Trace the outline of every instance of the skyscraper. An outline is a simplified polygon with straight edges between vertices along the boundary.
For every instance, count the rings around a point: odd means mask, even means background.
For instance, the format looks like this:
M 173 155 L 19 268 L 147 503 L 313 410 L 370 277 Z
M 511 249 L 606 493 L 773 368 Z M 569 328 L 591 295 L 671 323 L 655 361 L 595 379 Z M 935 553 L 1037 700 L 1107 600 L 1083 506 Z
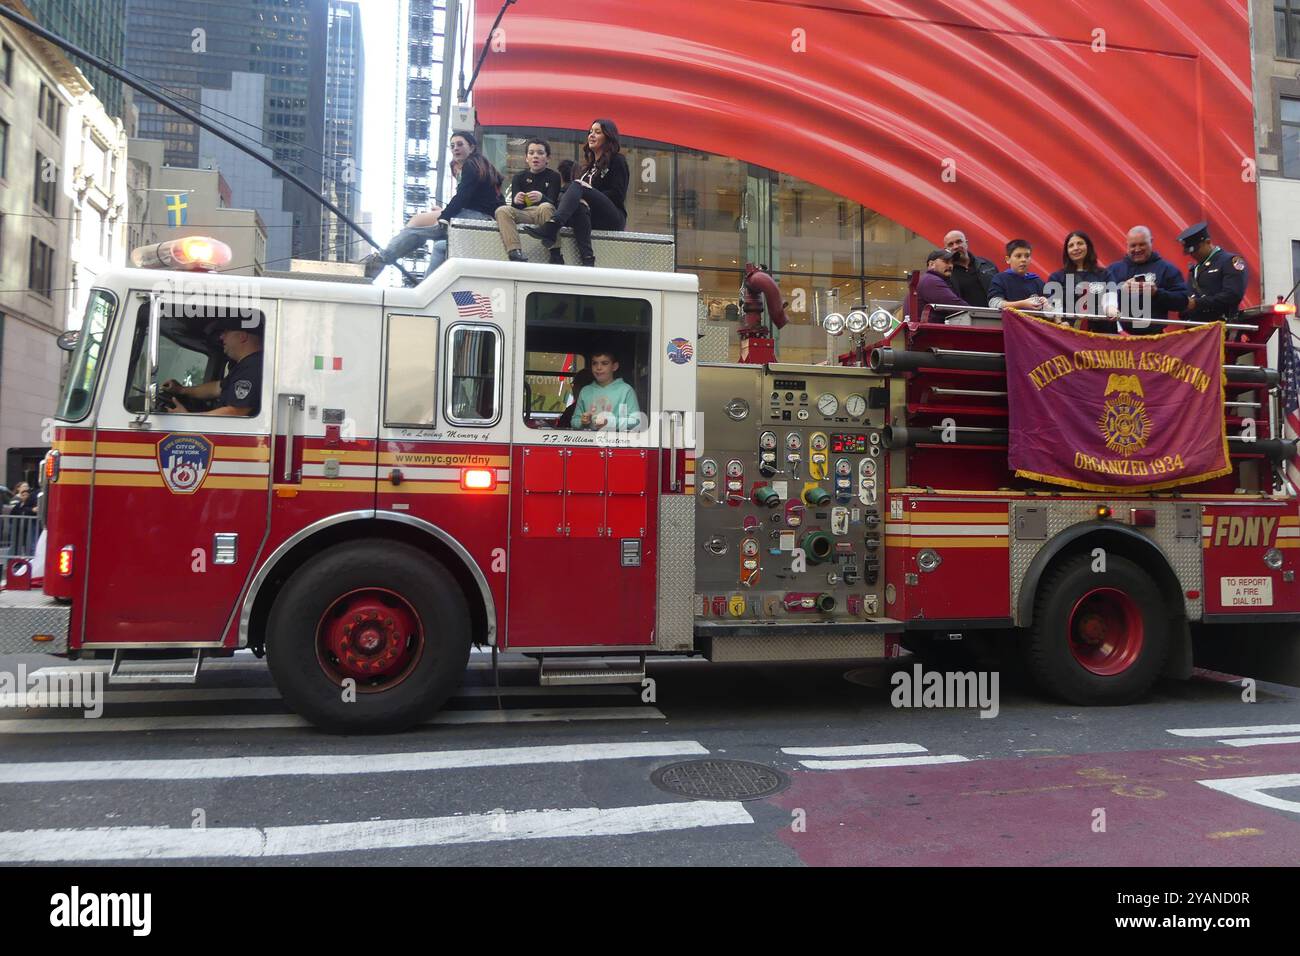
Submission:
M 351 0 L 330 0 L 327 50 L 324 131 L 324 194 L 355 222 L 360 208 L 360 174 L 364 59 L 359 4 Z M 364 242 L 355 235 L 352 229 L 327 210 L 322 210 L 321 259 L 353 262 L 361 255 Z
M 395 204 L 402 212 L 398 223 L 403 223 L 414 214 L 428 209 L 433 199 L 435 184 L 445 158 L 431 155 L 437 137 L 438 101 L 441 91 L 442 64 L 446 43 L 446 0 L 401 0 L 398 61 L 403 67 L 399 74 L 399 115 L 404 120 L 398 124 L 398 157 L 403 174 L 400 181 L 400 193 Z M 418 261 L 426 257 L 427 249 L 421 248 L 412 258 Z
M 27 5 L 42 26 L 115 66 L 122 63 L 125 32 L 126 0 L 26 0 Z M 120 118 L 124 116 L 123 89 L 121 82 L 69 53 L 70 57 L 91 83 L 95 94 L 110 116 Z
M 189 108 L 199 109 L 205 90 L 231 91 L 233 72 L 252 72 L 265 77 L 260 127 L 209 109 L 204 117 L 227 126 L 234 135 L 269 147 L 275 160 L 318 190 L 323 183 L 324 141 L 323 136 L 328 0 L 140 0 L 127 0 L 126 69 L 168 92 Z M 166 163 L 197 168 L 202 163 L 199 129 L 162 107 L 137 96 L 140 107 L 139 137 L 164 141 Z M 301 258 L 320 258 L 321 206 L 295 185 L 285 183 L 283 204 L 292 214 L 292 255 Z M 230 179 L 235 205 L 242 205 L 238 176 Z

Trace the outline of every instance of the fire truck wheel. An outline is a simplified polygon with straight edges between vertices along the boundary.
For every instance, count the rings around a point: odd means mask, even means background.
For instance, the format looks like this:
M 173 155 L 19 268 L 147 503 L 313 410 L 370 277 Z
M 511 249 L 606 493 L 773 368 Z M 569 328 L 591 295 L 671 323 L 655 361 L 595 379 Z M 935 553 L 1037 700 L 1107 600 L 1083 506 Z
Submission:
M 470 617 L 464 596 L 452 577 L 438 562 L 412 546 L 390 542 L 359 542 L 336 547 L 310 560 L 291 576 L 277 597 L 267 623 L 267 659 L 275 683 L 291 708 L 320 728 L 337 733 L 376 733 L 400 731 L 432 716 L 446 702 L 467 667 L 471 641 Z
M 1170 621 L 1157 585 L 1138 564 L 1117 555 L 1108 555 L 1104 572 L 1093 570 L 1093 557 L 1085 554 L 1064 560 L 1044 576 L 1037 591 L 1034 619 L 1027 644 L 1027 665 L 1036 683 L 1045 691 L 1077 705 L 1129 703 L 1145 694 L 1160 674 L 1170 647 Z

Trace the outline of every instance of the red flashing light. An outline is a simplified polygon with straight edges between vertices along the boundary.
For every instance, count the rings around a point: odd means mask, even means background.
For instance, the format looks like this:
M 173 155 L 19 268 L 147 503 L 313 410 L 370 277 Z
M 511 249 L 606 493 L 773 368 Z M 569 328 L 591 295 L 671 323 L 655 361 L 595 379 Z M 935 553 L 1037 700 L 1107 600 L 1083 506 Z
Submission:
M 1296 313 L 1296 305 L 1293 303 L 1279 301 L 1273 305 L 1273 312 L 1276 314 L 1290 315 Z
M 1099 519 L 1107 519 L 1112 517 L 1112 510 L 1109 506 L 1103 505 L 1098 505 L 1096 508 L 1096 517 Z
M 71 576 L 73 569 L 73 546 L 67 544 L 59 551 L 57 567 L 59 574 L 64 577 Z
M 460 484 L 462 489 L 468 491 L 490 491 L 495 490 L 497 483 L 496 473 L 494 469 L 486 468 L 467 468 L 461 470 Z
M 46 484 L 57 482 L 60 474 L 60 463 L 61 453 L 56 450 L 52 450 L 46 456 L 44 462 L 44 479 Z

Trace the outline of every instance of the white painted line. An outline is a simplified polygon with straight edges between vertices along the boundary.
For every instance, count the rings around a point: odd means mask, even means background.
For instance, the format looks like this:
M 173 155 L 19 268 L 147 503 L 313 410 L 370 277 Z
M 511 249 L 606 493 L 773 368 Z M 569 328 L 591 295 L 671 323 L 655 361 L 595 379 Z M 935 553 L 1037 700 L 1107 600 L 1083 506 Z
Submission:
M 537 764 L 563 764 L 607 760 L 708 755 L 709 751 L 696 741 L 662 741 L 633 743 L 607 743 L 380 754 L 323 754 L 317 755 L 188 759 L 69 761 L 0 764 L 0 784 L 18 784 L 134 780 L 188 780 L 291 776 L 324 776 L 411 772 Z
M 274 686 L 217 688 L 191 687 L 180 689 L 105 690 L 100 697 L 105 705 L 162 703 L 169 702 L 194 703 L 229 700 L 278 700 L 282 696 Z M 481 686 L 462 687 L 453 693 L 452 698 L 481 698 L 530 696 L 541 697 L 571 696 L 592 697 L 637 695 L 637 688 L 620 685 L 588 685 L 547 687 L 510 685 L 497 688 Z M 23 699 L 28 707 L 50 707 L 50 694 L 29 691 Z M 0 694 L 0 709 L 19 707 L 19 697 L 14 693 Z
M 0 860 L 9 863 L 206 858 L 262 858 L 550 838 L 575 838 L 667 832 L 755 822 L 740 802 L 696 801 L 605 809 L 583 808 L 532 810 L 417 819 L 369 821 L 260 828 L 210 828 L 122 827 L 33 830 L 0 833 Z
M 188 715 L 82 718 L 22 718 L 0 719 L 0 735 L 93 732 L 128 732 L 307 728 L 311 726 L 305 719 L 293 714 L 228 714 L 224 715 Z M 538 722 L 562 722 L 586 720 L 667 719 L 656 707 L 634 707 L 584 708 L 543 708 L 520 710 L 444 711 L 426 723 L 445 725 L 491 724 Z
M 819 770 L 844 770 L 951 763 L 966 762 L 968 758 L 960 755 L 951 754 L 904 757 L 886 757 L 857 760 L 800 760 L 801 765 L 808 769 Z
M 1197 780 L 1200 784 L 1264 807 L 1300 814 L 1300 801 L 1288 800 L 1266 794 L 1264 790 L 1300 788 L 1300 774 L 1279 775 L 1233 778 L 1210 780 Z
M 781 748 L 782 753 L 795 756 L 820 757 L 863 757 L 879 755 L 914 753 L 925 753 L 928 749 L 919 745 L 907 743 L 890 743 L 884 744 L 823 747 L 819 748 Z
M 1244 747 L 1265 745 L 1300 743 L 1300 736 L 1294 735 L 1290 736 L 1248 737 L 1244 738 L 1219 740 L 1219 743 L 1235 747 Z
M 256 700 L 279 699 L 281 695 L 275 687 L 248 687 L 214 688 L 190 687 L 185 689 L 134 690 L 105 690 L 99 697 L 105 705 L 147 703 L 182 702 L 202 702 L 226 700 Z M 50 695 L 46 693 L 28 692 L 24 698 L 28 707 L 50 707 L 52 698 L 57 700 L 58 694 Z M 0 695 L 0 708 L 11 708 L 19 705 L 19 695 L 11 693 Z
M 1166 731 L 1172 735 L 1190 737 L 1218 737 L 1248 735 L 1262 735 L 1300 733 L 1300 724 L 1282 724 L 1278 725 L 1262 725 L 1250 726 L 1170 729 Z

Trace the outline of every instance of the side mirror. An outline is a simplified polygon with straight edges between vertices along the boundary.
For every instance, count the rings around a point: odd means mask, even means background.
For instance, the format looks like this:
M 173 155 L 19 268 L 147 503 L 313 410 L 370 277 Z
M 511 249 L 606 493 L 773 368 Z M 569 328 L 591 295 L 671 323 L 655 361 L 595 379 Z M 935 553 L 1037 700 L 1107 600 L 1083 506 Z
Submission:
M 80 330 L 68 330 L 57 337 L 56 342 L 57 346 L 62 350 L 70 353 L 76 349 L 80 336 Z

